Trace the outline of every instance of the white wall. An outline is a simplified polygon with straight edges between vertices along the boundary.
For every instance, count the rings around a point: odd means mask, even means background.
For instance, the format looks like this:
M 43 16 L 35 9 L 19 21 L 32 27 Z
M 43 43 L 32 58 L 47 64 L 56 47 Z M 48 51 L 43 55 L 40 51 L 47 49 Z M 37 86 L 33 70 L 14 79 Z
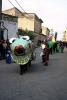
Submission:
M 16 37 L 16 34 L 18 30 L 18 26 L 17 22 L 13 22 L 9 21 L 5 20 L 7 21 L 4 21 L 4 26 L 8 29 L 8 37 L 9 39 L 13 37 Z M 4 32 L 4 38 L 7 39 L 7 31 L 5 29 Z

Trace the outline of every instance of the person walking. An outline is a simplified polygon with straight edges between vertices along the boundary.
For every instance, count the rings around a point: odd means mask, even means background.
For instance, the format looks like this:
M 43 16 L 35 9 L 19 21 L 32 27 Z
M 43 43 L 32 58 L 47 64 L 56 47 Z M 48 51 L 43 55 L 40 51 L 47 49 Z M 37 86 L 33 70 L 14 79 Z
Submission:
M 45 47 L 43 51 L 44 59 L 44 65 L 47 66 L 48 66 L 49 55 L 49 51 L 47 43 L 46 45 L 45 43 Z

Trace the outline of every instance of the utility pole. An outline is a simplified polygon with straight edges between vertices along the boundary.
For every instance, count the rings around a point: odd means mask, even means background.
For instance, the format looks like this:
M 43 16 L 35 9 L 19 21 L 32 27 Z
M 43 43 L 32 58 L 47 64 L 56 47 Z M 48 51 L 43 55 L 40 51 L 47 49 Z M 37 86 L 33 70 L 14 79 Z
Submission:
M 2 14 L 2 0 L 0 0 L 0 37 L 1 35 L 1 26 Z M 1 36 L 0 38 L 1 40 Z

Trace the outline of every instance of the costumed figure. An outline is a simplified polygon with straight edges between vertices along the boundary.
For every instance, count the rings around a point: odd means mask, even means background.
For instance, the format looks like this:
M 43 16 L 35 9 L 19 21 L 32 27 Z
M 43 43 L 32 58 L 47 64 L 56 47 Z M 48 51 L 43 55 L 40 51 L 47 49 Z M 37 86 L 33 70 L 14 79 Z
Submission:
M 15 63 L 20 65 L 20 74 L 23 74 L 24 71 L 27 70 L 29 71 L 31 67 L 31 63 L 33 54 L 32 43 L 29 37 L 30 36 L 23 36 L 19 38 L 14 38 L 10 40 L 11 45 L 10 43 L 11 53 L 11 55 L 12 59 Z

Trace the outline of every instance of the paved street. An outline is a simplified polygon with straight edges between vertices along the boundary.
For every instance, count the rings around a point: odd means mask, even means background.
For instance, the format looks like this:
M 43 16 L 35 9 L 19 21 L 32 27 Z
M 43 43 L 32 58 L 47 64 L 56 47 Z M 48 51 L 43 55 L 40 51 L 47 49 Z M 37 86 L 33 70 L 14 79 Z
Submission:
M 37 57 L 35 61 L 32 62 L 32 70 L 31 72 L 27 72 L 22 75 L 19 74 L 19 66 L 14 63 L 12 64 L 6 64 L 5 61 L 0 61 L 0 100 L 67 100 L 67 51 L 65 48 L 64 53 L 56 53 L 52 55 L 50 55 L 50 58 L 48 66 L 44 66 L 42 63 L 40 55 L 40 48 L 37 48 L 36 51 L 36 57 Z

